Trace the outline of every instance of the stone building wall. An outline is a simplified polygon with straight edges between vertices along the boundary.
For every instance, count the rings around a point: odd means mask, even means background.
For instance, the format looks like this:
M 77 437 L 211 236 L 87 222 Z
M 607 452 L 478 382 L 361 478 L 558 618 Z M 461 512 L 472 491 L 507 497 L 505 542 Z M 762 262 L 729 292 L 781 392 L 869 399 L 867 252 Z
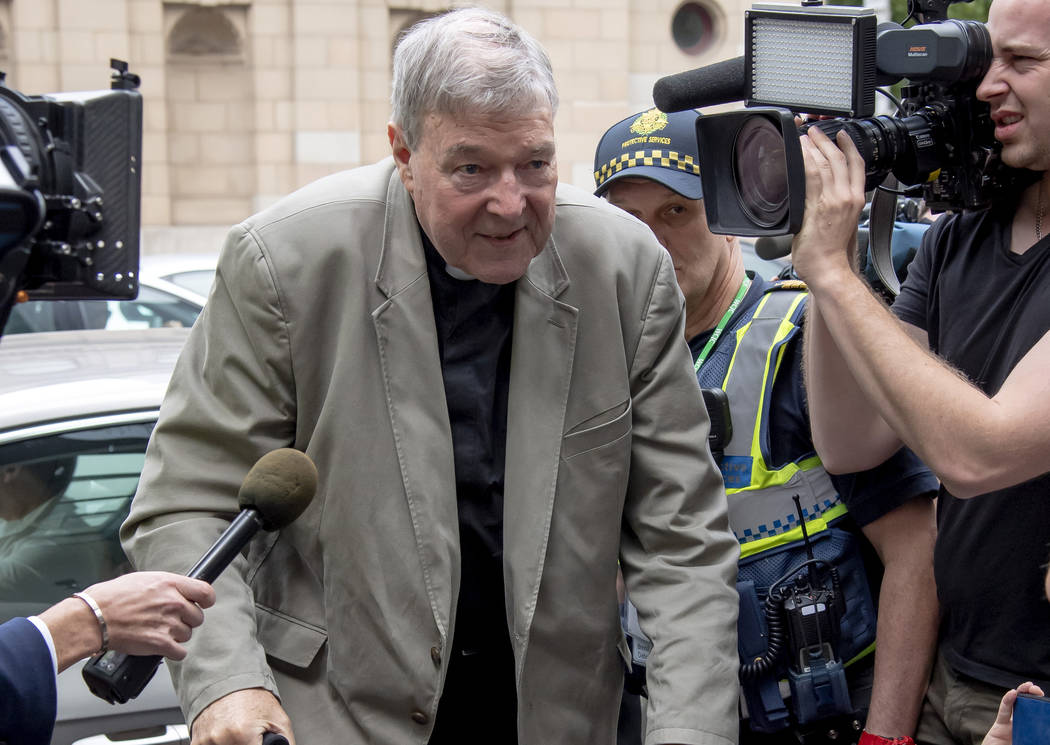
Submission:
M 390 59 L 397 35 L 417 20 L 450 7 L 437 0 L 0 0 L 0 64 L 11 87 L 28 94 L 107 88 L 109 58 L 125 59 L 141 78 L 144 99 L 143 208 L 144 252 L 215 250 L 225 227 L 311 180 L 334 171 L 377 160 L 387 155 L 386 124 L 389 112 Z M 741 54 L 745 0 L 485 0 L 483 4 L 507 14 L 539 39 L 551 56 L 562 102 L 556 121 L 560 178 L 586 188 L 591 184 L 591 161 L 596 140 L 608 125 L 651 104 L 652 83 L 659 77 Z

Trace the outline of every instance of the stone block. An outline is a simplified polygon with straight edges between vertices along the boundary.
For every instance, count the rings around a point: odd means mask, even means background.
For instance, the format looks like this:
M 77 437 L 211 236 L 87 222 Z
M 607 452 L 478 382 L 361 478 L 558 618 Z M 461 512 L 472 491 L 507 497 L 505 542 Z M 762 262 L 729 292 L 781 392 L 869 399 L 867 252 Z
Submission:
M 167 226 L 171 224 L 170 198 L 165 194 L 151 194 L 143 193 L 141 200 L 141 209 L 140 218 L 142 226 Z
M 254 82 L 255 95 L 258 99 L 276 101 L 288 100 L 292 93 L 292 72 L 284 68 L 256 68 L 254 72 Z
M 596 9 L 562 8 L 553 8 L 543 11 L 543 36 L 544 40 L 555 39 L 568 39 L 577 40 L 589 38 L 597 39 L 601 30 L 601 13 Z
M 294 130 L 327 130 L 333 128 L 329 113 L 329 103 L 325 101 L 317 101 L 306 100 L 297 102 L 295 107 Z
M 224 65 L 207 72 L 203 71 L 199 77 L 198 94 L 198 99 L 203 102 L 248 102 L 254 98 L 253 79 L 249 69 L 242 65 Z
M 295 39 L 294 48 L 294 64 L 297 69 L 304 68 L 324 68 L 329 62 L 328 37 L 318 34 L 309 36 L 300 35 Z
M 63 64 L 80 64 L 86 66 L 94 66 L 98 60 L 95 39 L 95 34 L 90 31 L 67 31 L 61 31 L 58 40 L 60 58 Z
M 128 0 L 128 28 L 133 33 L 163 34 L 163 5 L 155 0 Z
M 128 15 L 126 0 L 77 0 L 58 0 L 58 26 L 64 30 L 127 32 Z
M 195 102 L 199 100 L 198 86 L 199 77 L 196 67 L 178 65 L 168 65 L 166 72 L 166 83 L 167 99 L 174 103 Z
M 169 153 L 167 139 L 164 132 L 149 132 L 147 131 L 143 133 L 142 154 L 142 158 L 145 168 L 149 168 L 156 164 L 164 164 L 166 167 L 169 162 Z
M 255 138 L 251 131 L 244 131 L 217 133 L 207 133 L 199 135 L 200 151 L 199 162 L 203 165 L 215 165 L 248 164 L 253 162 L 255 157 Z
M 181 103 L 172 106 L 171 112 L 174 130 L 181 132 L 225 132 L 230 124 L 227 118 L 227 109 L 225 104 L 219 103 Z
M 280 4 L 276 5 L 269 5 L 257 2 L 253 3 L 248 16 L 249 32 L 252 36 L 265 35 L 285 35 L 290 27 L 291 14 L 286 0 Z
M 300 131 L 295 132 L 295 162 L 299 164 L 360 164 L 360 133 L 356 131 Z
M 358 31 L 356 3 L 341 3 L 337 4 L 316 2 L 296 2 L 293 8 L 293 26 L 299 35 L 309 35 L 314 34 L 355 36 Z
M 28 2 L 11 2 L 12 27 L 16 29 L 31 30 L 48 30 L 53 31 L 57 29 L 56 9 L 53 2 L 37 0 Z
M 173 132 L 168 135 L 168 155 L 171 163 L 180 166 L 186 165 L 190 166 L 196 164 L 200 158 L 200 135 Z
M 171 222 L 176 225 L 231 225 L 241 221 L 252 213 L 252 200 L 248 197 L 205 198 L 187 197 L 172 198 Z
M 295 98 L 300 101 L 329 101 L 335 98 L 356 98 L 359 91 L 357 76 L 352 68 L 326 68 L 298 69 L 294 71 Z
M 261 132 L 255 135 L 254 141 L 255 160 L 260 166 L 274 164 L 290 164 L 293 160 L 293 136 L 289 133 Z
M 128 59 L 134 70 L 146 65 L 159 66 L 165 66 L 166 58 L 164 51 L 163 38 L 158 34 L 146 33 L 144 34 L 134 34 L 129 37 L 128 42 L 130 53 Z
M 359 64 L 359 45 L 355 40 L 347 38 L 338 37 L 328 39 L 327 44 L 327 48 L 328 54 L 327 63 L 334 66 L 341 67 L 353 67 Z
M 48 92 L 55 92 L 61 90 L 59 83 L 59 70 L 57 65 L 39 63 L 37 64 L 19 64 L 12 75 L 8 79 L 8 83 L 14 85 L 19 91 L 29 94 L 38 94 Z
M 59 68 L 60 81 L 58 91 L 82 91 L 99 90 L 108 88 L 108 75 L 97 65 L 69 64 L 61 64 Z

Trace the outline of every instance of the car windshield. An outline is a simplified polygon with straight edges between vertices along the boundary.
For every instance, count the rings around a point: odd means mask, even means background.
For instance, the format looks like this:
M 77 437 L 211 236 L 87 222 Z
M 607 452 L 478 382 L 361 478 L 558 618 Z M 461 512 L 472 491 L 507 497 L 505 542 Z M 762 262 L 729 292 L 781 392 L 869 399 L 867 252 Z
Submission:
M 38 613 L 71 593 L 122 574 L 130 568 L 118 540 L 118 529 L 125 517 L 140 476 L 146 445 L 153 426 L 152 421 L 112 424 L 24 439 L 0 445 L 0 621 Z
M 201 309 L 197 304 L 158 289 L 142 285 L 137 299 L 132 301 L 98 300 L 67 300 L 63 301 L 35 300 L 14 305 L 9 319 L 3 330 L 3 334 L 90 329 L 127 329 L 192 326 Z

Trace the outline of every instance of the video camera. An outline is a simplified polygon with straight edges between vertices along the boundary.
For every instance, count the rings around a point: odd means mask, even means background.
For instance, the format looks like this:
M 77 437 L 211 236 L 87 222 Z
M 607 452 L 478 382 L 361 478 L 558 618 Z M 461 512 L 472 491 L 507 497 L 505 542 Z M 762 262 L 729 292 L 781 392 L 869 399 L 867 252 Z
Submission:
M 7 87 L 0 73 L 0 328 L 5 324 L 15 299 L 134 299 L 138 293 L 142 128 L 142 106 L 138 76 L 128 72 L 127 63 L 111 59 L 112 73 L 111 90 L 28 96 Z
M 877 25 L 873 9 L 837 6 L 756 5 L 746 13 L 745 57 L 660 80 L 653 91 L 657 106 L 666 111 L 744 100 L 747 110 L 702 116 L 696 122 L 707 222 L 715 233 L 754 236 L 786 235 L 799 231 L 805 201 L 805 173 L 794 112 L 839 116 L 812 124 L 832 136 L 842 128 L 853 140 L 866 164 L 867 188 L 872 190 L 891 174 L 902 184 L 915 185 L 932 211 L 985 207 L 994 195 L 1024 182 L 1024 173 L 1002 165 L 987 104 L 977 101 L 976 90 L 992 59 L 991 41 L 984 23 L 946 18 L 949 4 L 968 0 L 908 0 L 909 16 L 919 22 L 908 28 L 894 22 Z M 873 116 L 876 89 L 906 80 L 896 116 Z

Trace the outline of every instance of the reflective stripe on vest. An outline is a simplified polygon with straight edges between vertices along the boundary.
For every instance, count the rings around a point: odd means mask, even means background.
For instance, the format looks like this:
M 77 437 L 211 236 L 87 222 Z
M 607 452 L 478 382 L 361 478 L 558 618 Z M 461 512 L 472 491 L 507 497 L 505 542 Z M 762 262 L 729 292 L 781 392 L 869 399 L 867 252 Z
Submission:
M 797 331 L 807 293 L 789 289 L 772 289 L 764 294 L 750 320 L 735 332 L 735 348 L 722 387 L 727 392 L 735 433 L 725 450 L 721 466 L 728 496 L 730 524 L 742 545 L 761 540 L 763 547 L 748 551 L 752 554 L 781 543 L 766 544 L 767 539 L 798 531 L 798 519 L 792 496 L 799 495 L 806 521 L 815 523 L 811 532 L 819 532 L 822 525 L 833 518 L 829 511 L 834 510 L 834 518 L 846 512 L 818 456 L 812 456 L 774 469 L 769 466 L 769 417 L 773 386 L 783 355 L 785 344 Z

